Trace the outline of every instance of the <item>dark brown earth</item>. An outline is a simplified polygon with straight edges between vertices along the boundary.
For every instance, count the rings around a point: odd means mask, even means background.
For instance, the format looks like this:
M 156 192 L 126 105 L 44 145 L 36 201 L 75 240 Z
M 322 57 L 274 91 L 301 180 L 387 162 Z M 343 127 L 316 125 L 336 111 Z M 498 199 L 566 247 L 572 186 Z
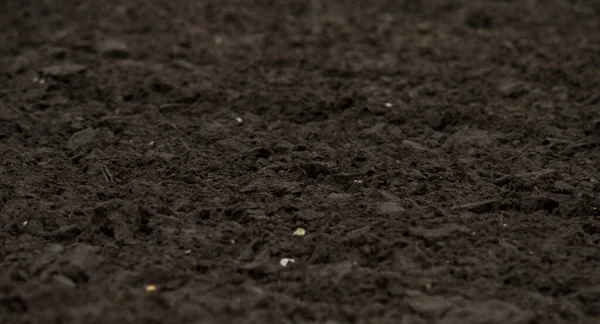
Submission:
M 5 1 L 0 5 L 0 323 L 600 323 L 600 3 L 596 1 L 435 1 L 431 0 L 279 1 Z M 292 235 L 298 227 L 307 231 L 304 236 Z M 281 258 L 295 259 L 283 268 Z

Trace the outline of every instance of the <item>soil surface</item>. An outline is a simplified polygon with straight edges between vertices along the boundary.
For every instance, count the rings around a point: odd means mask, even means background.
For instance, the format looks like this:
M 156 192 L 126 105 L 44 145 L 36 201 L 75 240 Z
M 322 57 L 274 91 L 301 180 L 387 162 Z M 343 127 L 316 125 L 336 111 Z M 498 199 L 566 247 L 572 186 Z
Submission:
M 0 8 L 0 263 L 0 323 L 298 323 L 600 323 L 600 5 L 599 1 L 533 0 L 529 1 L 371 0 L 337 1 L 221 1 L 2 1 Z

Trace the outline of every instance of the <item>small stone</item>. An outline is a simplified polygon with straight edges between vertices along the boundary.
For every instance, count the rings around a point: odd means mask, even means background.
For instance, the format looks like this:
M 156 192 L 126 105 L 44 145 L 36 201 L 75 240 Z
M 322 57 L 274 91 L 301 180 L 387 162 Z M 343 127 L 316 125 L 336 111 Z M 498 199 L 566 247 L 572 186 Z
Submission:
M 148 293 L 157 291 L 157 286 L 152 284 L 149 284 L 144 286 L 145 291 L 148 292 Z
M 286 267 L 291 263 L 295 263 L 295 260 L 290 258 L 283 258 L 280 260 L 280 264 L 282 267 Z
M 106 40 L 98 45 L 98 51 L 103 55 L 107 57 L 119 59 L 124 59 L 129 57 L 130 55 L 127 45 L 123 42 L 116 40 Z
M 301 228 L 298 228 L 294 231 L 293 236 L 304 236 L 306 233 L 305 229 Z

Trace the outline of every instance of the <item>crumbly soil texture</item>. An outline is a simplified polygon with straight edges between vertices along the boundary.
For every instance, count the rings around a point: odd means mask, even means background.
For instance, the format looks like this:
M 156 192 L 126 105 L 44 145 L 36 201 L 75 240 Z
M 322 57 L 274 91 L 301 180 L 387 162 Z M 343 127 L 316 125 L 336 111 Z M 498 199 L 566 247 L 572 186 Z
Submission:
M 408 0 L 300 1 L 219 0 L 197 1 L 5 1 L 0 6 L 0 263 L 0 322 L 9 324 L 84 323 L 491 323 L 600 323 L 600 3 L 596 1 L 537 0 L 525 1 Z

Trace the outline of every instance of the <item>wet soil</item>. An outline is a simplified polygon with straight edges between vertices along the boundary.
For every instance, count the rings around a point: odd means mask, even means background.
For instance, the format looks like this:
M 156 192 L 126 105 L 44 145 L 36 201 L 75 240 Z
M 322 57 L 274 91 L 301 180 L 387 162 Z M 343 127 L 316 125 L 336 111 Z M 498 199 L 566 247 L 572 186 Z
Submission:
M 596 323 L 600 316 L 600 5 L 598 1 L 435 1 L 431 0 L 279 1 L 3 1 L 0 7 L 0 307 L 0 323 Z

